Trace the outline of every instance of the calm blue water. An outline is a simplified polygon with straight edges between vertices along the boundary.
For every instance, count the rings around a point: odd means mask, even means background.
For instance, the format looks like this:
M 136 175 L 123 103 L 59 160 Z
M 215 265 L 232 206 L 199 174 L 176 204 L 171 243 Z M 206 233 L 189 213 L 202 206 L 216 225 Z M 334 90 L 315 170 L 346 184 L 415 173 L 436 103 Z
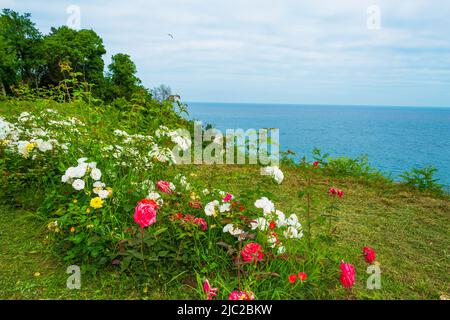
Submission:
M 316 147 L 335 156 L 343 155 L 352 157 L 367 155 L 372 166 L 387 174 L 391 173 L 395 177 L 404 171 L 416 166 L 433 165 L 439 169 L 437 176 L 442 184 L 450 185 L 450 108 L 374 107 L 346 106 L 320 106 L 265 104 L 208 103 L 190 102 L 189 107 L 190 118 L 203 121 L 203 124 L 210 123 L 220 130 L 239 128 L 245 129 L 280 128 L 280 150 L 292 149 L 299 155 L 311 156 L 311 151 Z

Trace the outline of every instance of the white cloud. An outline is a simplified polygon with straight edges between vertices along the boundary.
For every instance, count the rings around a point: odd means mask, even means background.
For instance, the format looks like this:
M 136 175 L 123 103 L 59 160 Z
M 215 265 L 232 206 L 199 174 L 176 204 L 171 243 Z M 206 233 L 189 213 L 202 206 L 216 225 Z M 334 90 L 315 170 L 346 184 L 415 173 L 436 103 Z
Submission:
M 410 82 L 435 83 L 438 89 L 429 92 L 433 96 L 449 82 L 450 54 L 449 23 L 450 2 L 435 0 L 321 0 L 297 0 L 283 1 L 261 0 L 222 0 L 114 1 L 78 1 L 82 14 L 82 27 L 94 29 L 103 37 L 109 56 L 120 51 L 130 54 L 137 64 L 139 75 L 147 86 L 153 86 L 163 82 L 168 83 L 187 100 L 274 101 L 295 102 L 322 103 L 325 92 L 338 103 L 362 103 L 371 103 L 370 98 L 364 91 L 372 92 L 371 86 L 395 83 L 397 99 L 405 99 L 403 104 L 414 103 L 409 87 Z M 9 1 L 9 5 L 20 11 L 30 11 L 40 27 L 47 32 L 50 26 L 63 24 L 67 17 L 65 9 L 68 4 L 57 1 L 22 1 Z M 366 29 L 367 7 L 375 3 L 381 7 L 382 29 L 377 32 Z M 356 84 L 361 90 L 343 98 L 336 88 L 350 92 Z M 387 89 L 381 93 L 389 104 L 394 91 Z M 302 91 L 303 96 L 299 96 L 296 88 L 309 88 L 311 93 Z M 442 102 L 450 103 L 448 95 L 442 94 Z M 174 34 L 174 39 L 169 38 L 168 33 Z

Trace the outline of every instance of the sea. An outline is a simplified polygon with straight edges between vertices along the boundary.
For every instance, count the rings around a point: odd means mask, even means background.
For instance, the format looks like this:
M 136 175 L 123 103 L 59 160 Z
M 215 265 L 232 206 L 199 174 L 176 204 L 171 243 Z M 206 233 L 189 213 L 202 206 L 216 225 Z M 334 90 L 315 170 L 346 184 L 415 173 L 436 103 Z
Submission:
M 279 128 L 281 151 L 292 150 L 300 157 L 304 155 L 312 160 L 312 150 L 316 148 L 334 157 L 341 156 L 356 157 L 366 155 L 372 167 L 397 180 L 400 174 L 415 167 L 433 166 L 437 168 L 436 178 L 448 189 L 450 184 L 450 108 L 424 107 L 308 105 L 280 104 L 188 102 L 189 119 L 202 121 L 204 125 L 211 124 L 216 128 L 225 132 L 226 129 L 244 129 Z

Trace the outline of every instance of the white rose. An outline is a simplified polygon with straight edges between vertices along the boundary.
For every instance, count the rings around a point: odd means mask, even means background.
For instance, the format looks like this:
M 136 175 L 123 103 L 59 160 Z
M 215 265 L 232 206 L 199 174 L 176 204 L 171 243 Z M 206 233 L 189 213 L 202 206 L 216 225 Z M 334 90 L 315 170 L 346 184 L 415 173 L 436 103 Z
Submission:
M 85 182 L 84 181 L 80 179 L 76 179 L 72 184 L 72 185 L 74 189 L 79 191 L 84 189 L 85 185 Z
M 101 169 L 95 168 L 93 169 L 92 170 L 90 174 L 92 179 L 96 180 L 97 181 L 101 179 L 101 176 L 102 174 L 100 170 Z

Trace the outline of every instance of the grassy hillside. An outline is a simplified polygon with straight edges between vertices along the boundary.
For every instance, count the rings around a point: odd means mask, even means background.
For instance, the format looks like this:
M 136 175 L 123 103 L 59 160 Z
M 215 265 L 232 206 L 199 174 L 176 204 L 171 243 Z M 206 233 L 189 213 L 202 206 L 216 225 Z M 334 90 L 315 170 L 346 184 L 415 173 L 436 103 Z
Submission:
M 449 296 L 449 246 L 450 201 L 448 197 L 416 190 L 411 187 L 392 182 L 375 174 L 338 170 L 325 160 L 317 167 L 307 164 L 294 165 L 286 162 L 281 166 L 285 179 L 279 185 L 269 177 L 260 175 L 260 166 L 208 165 L 171 165 L 152 159 L 150 167 L 140 166 L 138 154 L 123 160 L 104 157 L 101 146 L 116 143 L 113 132 L 117 129 L 156 137 L 155 131 L 162 123 L 161 119 L 150 119 L 112 109 L 102 109 L 80 104 L 61 104 L 45 101 L 30 102 L 11 101 L 0 103 L 0 116 L 12 123 L 24 111 L 36 114 L 50 108 L 65 118 L 76 117 L 84 124 L 76 127 L 78 132 L 54 129 L 52 138 L 69 143 L 67 152 L 54 150 L 40 154 L 33 160 L 4 149 L 0 150 L 2 185 L 0 189 L 0 299 L 204 299 L 201 285 L 205 277 L 219 290 L 217 298 L 226 299 L 233 289 L 252 290 L 258 299 L 439 299 Z M 304 236 L 296 239 L 284 239 L 282 230 L 275 229 L 287 252 L 277 255 L 267 242 L 268 232 L 254 231 L 254 238 L 241 241 L 221 230 L 230 221 L 239 224 L 242 215 L 255 219 L 262 213 L 253 203 L 262 197 L 267 197 L 287 215 L 294 212 L 301 223 Z M 61 182 L 61 177 L 69 166 L 77 164 L 77 158 L 88 157 L 102 169 L 102 181 L 112 188 L 112 196 L 104 199 L 103 208 L 95 209 L 88 204 L 93 195 L 90 191 L 75 192 L 71 186 Z M 146 228 L 144 238 L 140 238 L 140 230 L 133 220 L 134 207 L 139 200 L 147 196 L 148 179 L 153 182 L 160 180 L 174 181 L 177 191 L 169 195 L 158 190 L 165 202 L 158 210 L 158 222 Z M 237 206 L 243 206 L 244 210 L 227 212 L 217 217 L 205 216 L 205 205 L 218 197 L 214 190 L 223 190 L 233 195 Z M 376 250 L 376 262 L 381 268 L 381 290 L 367 290 L 366 285 L 368 264 L 362 255 L 363 246 L 370 246 Z M 243 265 L 238 256 L 244 243 L 260 242 L 264 249 L 264 259 L 258 263 Z M 80 264 L 83 269 L 81 290 L 67 290 L 66 285 L 66 267 L 71 264 Z M 351 290 L 344 289 L 339 281 L 341 260 L 352 263 L 356 270 L 356 281 Z M 175 213 L 191 214 L 205 219 L 209 228 L 205 231 L 173 220 Z M 289 284 L 288 275 L 305 271 L 309 277 L 304 283 Z M 345 192 L 342 199 L 329 195 L 329 187 L 337 187 Z M 167 124 L 170 129 L 190 125 L 173 119 Z M 137 148 L 141 155 L 148 152 L 147 143 L 141 143 Z M 58 220 L 60 231 L 54 233 L 48 224 Z M 42 118 L 35 121 L 45 128 L 51 120 Z M 177 176 L 185 176 L 190 185 L 189 190 Z M 157 140 L 160 148 L 172 142 Z M 202 210 L 192 206 L 192 202 L 202 203 Z M 208 196 L 201 192 L 206 188 L 212 192 Z M 226 241 L 230 255 L 221 245 Z M 138 253 L 144 243 L 143 254 Z

